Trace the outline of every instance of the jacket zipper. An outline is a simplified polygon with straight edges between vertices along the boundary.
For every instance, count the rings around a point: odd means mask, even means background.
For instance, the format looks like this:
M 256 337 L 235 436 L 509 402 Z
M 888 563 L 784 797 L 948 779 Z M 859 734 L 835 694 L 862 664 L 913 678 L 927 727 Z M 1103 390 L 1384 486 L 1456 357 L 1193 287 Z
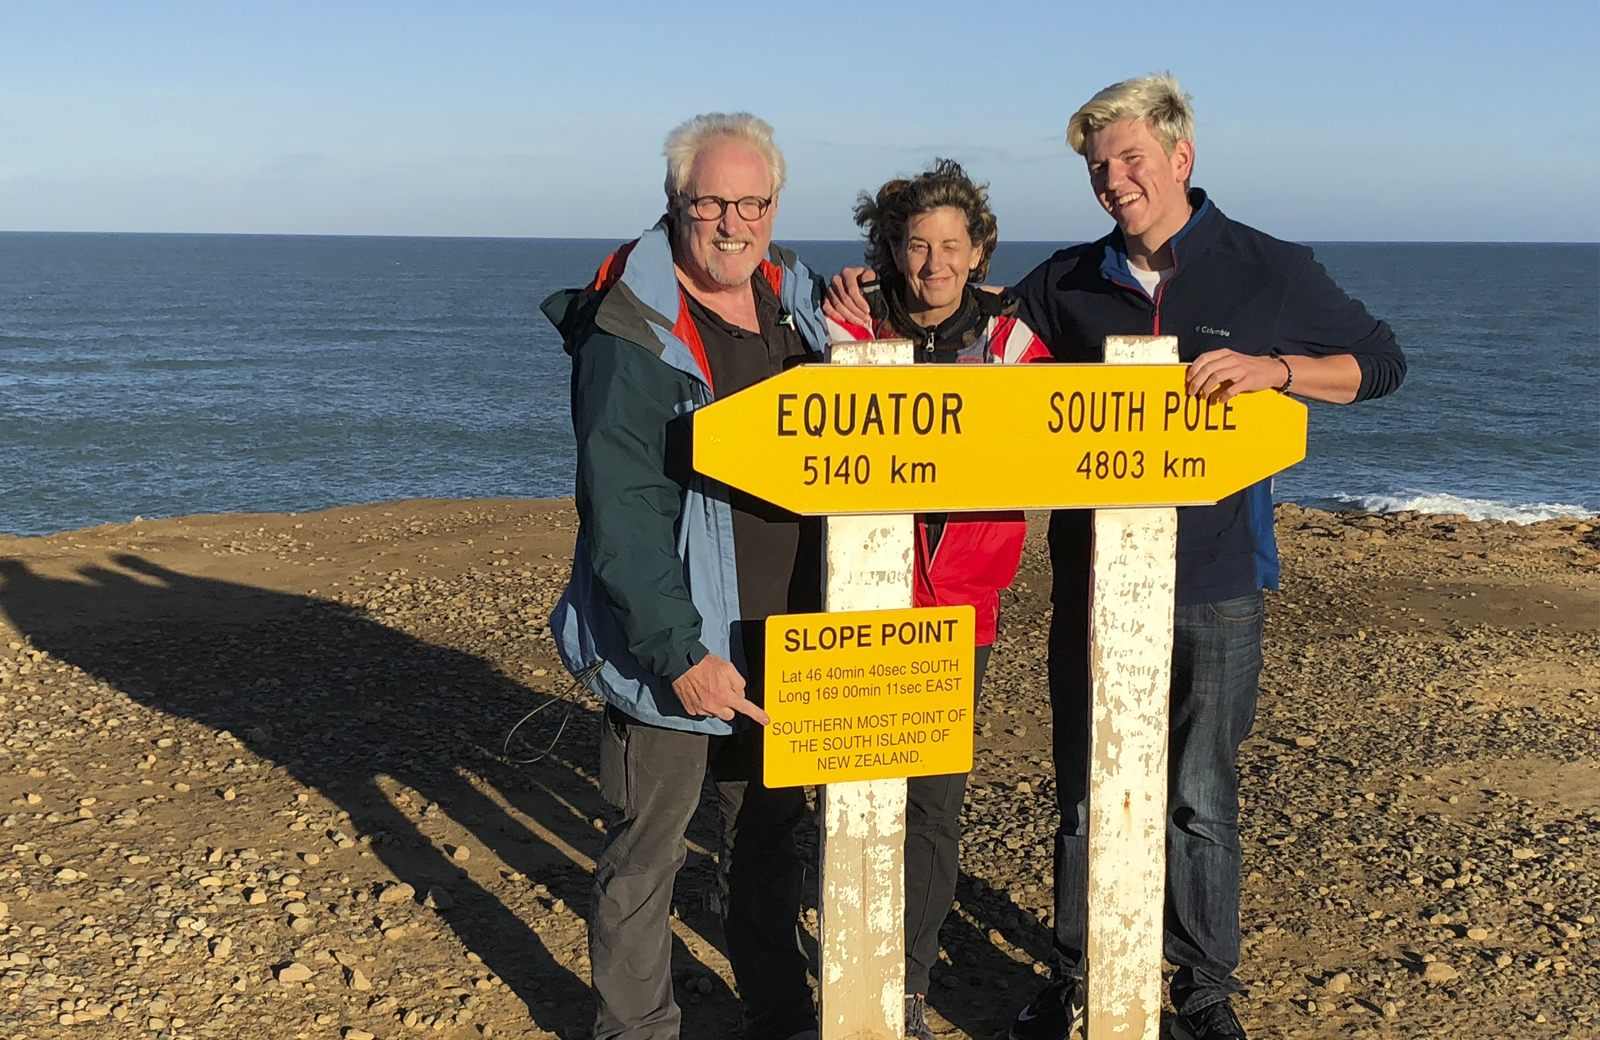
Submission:
M 916 532 L 921 545 L 922 552 L 920 555 L 924 558 L 923 573 L 923 578 L 931 592 L 933 588 L 931 574 L 935 558 L 944 541 L 943 534 L 947 532 L 949 522 L 947 517 L 946 524 L 946 531 L 942 532 L 939 546 L 935 547 L 930 551 L 927 538 L 927 529 L 925 520 L 919 515 L 915 523 Z
M 1178 269 L 1178 259 L 1175 246 L 1172 250 L 1173 265 L 1172 273 L 1167 280 L 1159 284 L 1153 300 L 1154 309 L 1153 320 L 1153 330 L 1152 335 L 1160 335 L 1160 310 L 1161 300 L 1167 284 L 1176 276 Z

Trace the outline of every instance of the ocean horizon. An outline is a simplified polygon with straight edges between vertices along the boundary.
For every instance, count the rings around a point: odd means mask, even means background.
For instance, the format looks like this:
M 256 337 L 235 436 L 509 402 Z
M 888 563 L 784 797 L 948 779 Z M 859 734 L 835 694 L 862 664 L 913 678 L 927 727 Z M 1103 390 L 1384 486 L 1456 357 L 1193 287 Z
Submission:
M 134 518 L 227 512 L 291 512 L 408 498 L 558 497 L 572 493 L 572 442 L 567 413 L 568 359 L 537 305 L 549 292 L 585 281 L 615 240 L 53 232 L 0 232 L 0 488 L 0 533 L 42 534 Z M 1347 408 L 1312 403 L 1308 460 L 1278 476 L 1276 497 L 1308 506 L 1454 513 L 1526 522 L 1562 515 L 1599 516 L 1600 355 L 1600 243 L 1325 242 L 1311 244 L 1336 281 L 1394 327 L 1411 366 L 1405 385 L 1391 398 Z M 1006 241 L 997 252 L 988 281 L 1009 285 L 1064 243 Z M 794 240 L 787 243 L 824 275 L 861 260 L 860 242 Z

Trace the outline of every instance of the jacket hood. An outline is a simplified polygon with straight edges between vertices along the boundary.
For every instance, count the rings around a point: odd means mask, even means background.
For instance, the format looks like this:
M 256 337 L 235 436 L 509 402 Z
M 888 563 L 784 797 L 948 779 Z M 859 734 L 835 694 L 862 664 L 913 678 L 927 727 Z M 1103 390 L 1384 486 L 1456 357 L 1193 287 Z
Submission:
M 698 332 L 691 319 L 672 259 L 669 217 L 663 216 L 654 226 L 604 259 L 588 287 L 559 291 L 542 302 L 541 310 L 562 335 L 565 350 L 571 354 L 586 324 L 635 344 L 710 386 L 711 375 Z M 777 295 L 783 312 L 792 316 L 801 335 L 818 351 L 827 344 L 827 333 L 820 312 L 820 284 L 792 251 L 773 243 L 753 277 L 764 277 Z
M 1017 303 L 1001 295 L 975 289 L 970 285 L 964 286 L 960 305 L 956 312 L 933 328 L 925 327 L 912 320 L 904 302 L 905 280 L 897 271 L 863 284 L 862 289 L 875 322 L 886 323 L 896 336 L 915 340 L 920 347 L 918 360 L 948 360 L 944 355 L 953 355 L 985 335 L 993 318 L 1016 313 Z

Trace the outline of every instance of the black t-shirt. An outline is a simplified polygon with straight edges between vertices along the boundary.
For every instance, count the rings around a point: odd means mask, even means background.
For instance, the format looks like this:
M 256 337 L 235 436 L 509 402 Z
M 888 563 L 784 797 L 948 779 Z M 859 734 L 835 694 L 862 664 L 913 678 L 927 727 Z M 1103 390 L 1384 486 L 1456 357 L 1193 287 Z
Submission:
M 769 615 L 820 610 L 821 526 L 818 518 L 804 518 L 735 488 L 730 490 L 741 619 L 732 635 L 743 646 L 753 688 L 760 685 L 764 621 Z M 684 295 L 705 351 L 716 396 L 720 399 L 801 363 L 817 360 L 791 322 L 786 322 L 776 295 L 762 275 L 751 278 L 761 333 L 745 330 L 724 320 L 685 291 Z

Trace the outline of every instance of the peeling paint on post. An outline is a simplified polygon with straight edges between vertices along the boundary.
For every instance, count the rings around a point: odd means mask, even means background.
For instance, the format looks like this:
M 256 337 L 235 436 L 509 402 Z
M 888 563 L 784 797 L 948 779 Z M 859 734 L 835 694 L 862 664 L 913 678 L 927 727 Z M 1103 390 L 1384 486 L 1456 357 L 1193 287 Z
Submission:
M 897 1040 L 902 1036 L 904 984 L 904 844 L 906 780 L 892 779 L 826 785 L 820 789 L 822 806 L 819 1012 L 822 1040 Z M 909 515 L 831 517 L 826 521 L 825 610 L 832 611 L 904 608 L 913 605 L 914 517 Z M 833 346 L 831 362 L 846 364 L 911 364 L 915 359 L 910 341 L 876 341 Z
M 1155 1040 L 1159 1037 L 1165 862 L 1168 711 L 1175 581 L 1176 511 L 1170 508 L 1096 510 L 1094 514 L 1089 652 L 1092 705 L 1090 749 L 1087 969 L 1087 1036 L 1096 1040 Z M 1158 364 L 1178 361 L 1176 337 L 1107 337 L 1104 360 L 1109 364 Z

